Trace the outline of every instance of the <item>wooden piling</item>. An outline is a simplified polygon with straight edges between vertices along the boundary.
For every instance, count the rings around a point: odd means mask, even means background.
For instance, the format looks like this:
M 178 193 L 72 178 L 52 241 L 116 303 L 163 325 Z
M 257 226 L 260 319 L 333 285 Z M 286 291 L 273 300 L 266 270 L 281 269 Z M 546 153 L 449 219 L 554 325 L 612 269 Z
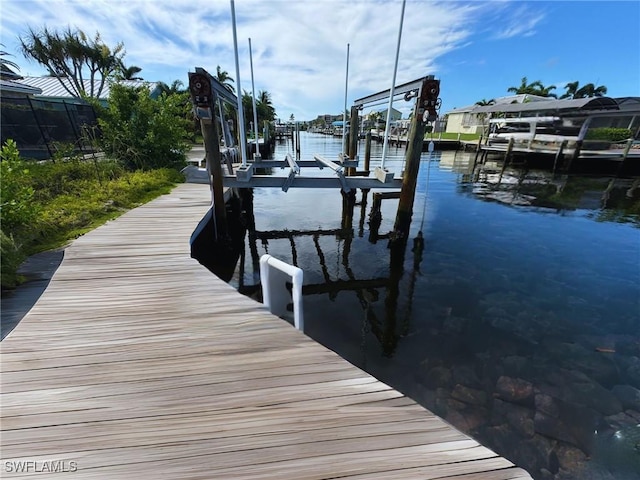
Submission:
M 630 151 L 634 141 L 633 139 L 629 139 L 627 142 L 627 143 L 623 152 L 622 161 L 624 162 L 627 158 L 628 155 Z
M 514 139 L 512 136 L 509 140 L 508 145 L 503 158 L 504 163 L 507 163 L 512 153 L 513 148 L 514 144 Z
M 370 233 L 369 240 L 372 243 L 376 243 L 379 235 L 379 228 L 381 224 L 382 218 L 381 210 L 382 200 L 389 199 L 397 199 L 401 198 L 401 192 L 393 191 L 389 192 L 374 192 L 372 206 L 369 218 Z
M 367 173 L 367 175 L 370 171 L 371 148 L 371 144 L 372 136 L 371 131 L 369 130 L 366 135 L 365 140 L 365 148 L 364 165 L 364 169 Z
M 602 200 L 602 204 L 601 208 L 606 209 L 608 205 L 608 202 L 610 198 L 611 191 L 613 190 L 616 178 L 612 178 L 609 182 L 606 188 L 603 192 L 601 199 Z
M 360 205 L 361 209 L 360 214 L 358 234 L 359 237 L 362 237 L 364 233 L 364 226 L 367 207 L 367 200 L 368 194 L 370 190 L 368 189 L 361 189 L 362 195 Z
M 214 119 L 201 119 L 200 121 L 205 149 L 206 166 L 213 192 L 212 193 L 213 205 L 215 218 L 216 238 L 224 238 L 228 234 L 222 170 L 222 156 L 220 151 L 219 138 L 217 123 Z
M 351 107 L 350 118 L 349 143 L 348 154 L 350 160 L 354 160 L 357 155 L 358 140 L 359 126 L 359 110 L 357 106 Z M 349 167 L 346 172 L 348 176 L 353 175 L 356 169 L 353 167 Z
M 354 209 L 356 201 L 356 189 L 352 189 L 348 192 L 341 191 L 342 197 L 342 211 L 341 228 L 344 230 L 351 230 L 353 226 L 353 219 Z
M 556 153 L 554 160 L 553 169 L 552 173 L 555 175 L 558 162 L 563 158 L 563 151 L 567 144 L 567 140 L 563 140 L 560 144 L 558 151 Z
M 511 157 L 511 153 L 513 148 L 514 141 L 513 137 L 509 139 L 509 142 L 503 158 L 503 162 L 498 181 L 498 185 L 500 185 L 504 172 L 508 164 Z
M 625 167 L 625 164 L 629 153 L 634 142 L 634 140 L 630 138 L 627 142 L 627 143 L 623 152 L 622 158 L 620 162 L 616 171 L 616 177 L 620 176 Z
M 566 169 L 567 173 L 570 169 L 573 161 L 578 159 L 580 155 L 581 149 L 583 144 L 583 140 L 577 140 L 576 143 L 573 154 L 572 155 L 569 159 L 569 161 L 567 165 Z
M 478 143 L 476 147 L 476 153 L 474 159 L 473 166 L 475 169 L 476 163 L 477 165 L 478 158 L 480 154 L 481 150 L 482 135 L 481 135 L 478 140 Z
M 434 80 L 433 76 L 428 76 L 423 81 L 420 96 L 417 100 L 413 114 L 409 136 L 407 140 L 407 148 L 405 156 L 405 167 L 401 192 L 394 228 L 394 233 L 392 243 L 398 242 L 402 245 L 406 245 L 406 240 L 410 227 L 413 210 L 413 206 L 422 150 L 427 123 L 424 117 L 425 109 L 429 110 L 430 120 L 435 121 L 435 111 L 434 106 L 439 93 L 439 82 Z

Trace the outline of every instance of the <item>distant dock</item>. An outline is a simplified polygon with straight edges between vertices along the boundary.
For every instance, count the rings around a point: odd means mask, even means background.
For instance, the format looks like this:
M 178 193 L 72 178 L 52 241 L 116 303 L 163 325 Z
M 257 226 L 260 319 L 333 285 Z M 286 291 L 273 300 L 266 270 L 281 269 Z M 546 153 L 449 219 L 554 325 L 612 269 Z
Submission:
M 483 479 L 490 480 L 531 479 L 527 473 L 478 443 L 395 390 L 340 358 L 214 276 L 189 256 L 189 235 L 210 204 L 210 189 L 204 185 L 182 184 L 165 196 L 133 210 L 76 240 L 65 252 L 64 260 L 40 300 L 2 343 L 1 475 L 19 479 L 47 470 L 46 478 L 65 478 L 74 470 L 78 478 L 129 479 L 133 478 L 308 479 Z

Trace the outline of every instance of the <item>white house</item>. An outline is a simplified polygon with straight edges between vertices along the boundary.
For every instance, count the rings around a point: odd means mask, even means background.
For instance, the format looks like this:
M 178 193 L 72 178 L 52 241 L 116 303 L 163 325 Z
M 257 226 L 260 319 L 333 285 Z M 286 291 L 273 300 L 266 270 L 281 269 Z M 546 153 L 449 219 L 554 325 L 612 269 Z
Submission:
M 487 113 L 481 110 L 482 106 L 475 104 L 470 106 L 454 109 L 447 113 L 447 118 L 446 133 L 469 133 L 471 134 L 482 133 L 483 129 L 487 127 Z M 520 94 L 496 98 L 493 103 L 495 105 L 518 104 L 542 101 L 549 101 L 549 97 L 544 97 L 526 94 Z

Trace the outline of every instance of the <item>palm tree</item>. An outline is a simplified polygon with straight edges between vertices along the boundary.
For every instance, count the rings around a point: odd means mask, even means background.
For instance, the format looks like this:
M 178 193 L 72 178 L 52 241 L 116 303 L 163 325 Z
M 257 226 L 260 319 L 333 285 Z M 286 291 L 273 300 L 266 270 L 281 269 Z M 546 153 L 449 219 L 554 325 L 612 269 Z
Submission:
M 158 89 L 160 90 L 160 94 L 166 94 L 167 96 L 175 94 L 181 94 L 186 92 L 187 90 L 182 88 L 184 83 L 180 80 L 174 80 L 170 86 L 163 82 L 158 82 Z
M 506 91 L 518 94 L 533 94 L 533 91 L 536 91 L 538 87 L 542 85 L 540 81 L 536 81 L 529 84 L 527 77 L 522 77 L 520 86 L 516 86 L 510 87 Z
M 266 105 L 271 106 L 272 104 L 271 96 L 269 92 L 268 91 L 260 90 L 258 93 L 258 101 L 263 104 Z
M 566 92 L 559 98 L 561 99 L 571 99 L 575 98 L 575 95 L 578 90 L 579 86 L 579 81 L 574 81 L 576 82 L 570 82 L 566 84 L 564 88 L 565 88 Z
M 382 112 L 378 111 L 376 111 L 368 114 L 368 119 L 376 129 L 376 133 L 380 130 L 379 126 L 383 119 L 383 117 Z
M 19 39 L 22 52 L 27 59 L 33 60 L 47 68 L 50 74 L 58 79 L 64 89 L 71 95 L 75 97 L 82 97 L 86 96 L 99 98 L 108 78 L 118 71 L 125 53 L 123 44 L 119 43 L 112 49 L 102 42 L 100 34 L 96 33 L 95 37 L 90 39 L 80 30 L 73 31 L 69 28 L 61 33 L 49 30 L 45 27 L 40 31 L 36 31 L 30 28 L 28 33 Z M 87 81 L 89 88 L 87 92 L 85 81 Z M 97 89 L 94 87 L 97 80 Z
M 484 132 L 484 128 L 485 120 L 486 120 L 488 116 L 487 112 L 480 112 L 476 113 L 477 118 L 480 122 L 483 128 L 483 132 Z M 487 106 L 492 105 L 496 103 L 494 99 L 487 100 L 483 98 L 483 99 L 475 103 L 475 105 L 482 106 Z
M 259 120 L 273 121 L 275 117 L 275 110 L 272 104 L 271 96 L 269 92 L 264 90 L 260 90 L 258 94 L 257 102 L 256 106 Z
M 135 66 L 126 67 L 122 62 L 120 68 L 120 75 L 123 80 L 143 80 L 143 78 L 135 75 L 141 72 L 142 68 Z
M 565 84 L 566 92 L 559 98 L 564 99 L 575 99 L 593 97 L 601 97 L 607 94 L 607 86 L 601 85 L 596 87 L 593 83 L 589 83 L 579 88 L 579 81 L 576 81 Z
M 600 97 L 606 95 L 607 91 L 607 87 L 602 85 L 597 87 L 592 83 L 588 83 L 576 91 L 574 98 Z
M 534 94 L 540 96 L 544 97 L 548 97 L 557 98 L 557 94 L 551 93 L 551 90 L 555 90 L 556 86 L 555 85 L 551 85 L 546 87 L 541 85 L 539 91 Z
M 11 69 L 20 70 L 20 67 L 14 62 L 5 58 L 8 56 L 13 56 L 7 52 L 3 50 L 4 51 L 0 51 L 0 70 L 3 76 L 5 74 L 12 76 L 19 76 Z M 5 47 L 1 43 L 0 46 Z
M 516 94 L 524 94 L 556 98 L 557 96 L 550 91 L 556 89 L 555 85 L 545 87 L 540 80 L 529 83 L 527 77 L 522 77 L 520 86 L 514 87 L 510 87 L 506 90 L 509 92 L 512 92 Z
M 231 77 L 230 77 L 227 71 L 222 70 L 219 64 L 216 68 L 216 79 L 226 88 L 231 92 L 235 94 L 235 88 L 231 84 L 235 80 Z

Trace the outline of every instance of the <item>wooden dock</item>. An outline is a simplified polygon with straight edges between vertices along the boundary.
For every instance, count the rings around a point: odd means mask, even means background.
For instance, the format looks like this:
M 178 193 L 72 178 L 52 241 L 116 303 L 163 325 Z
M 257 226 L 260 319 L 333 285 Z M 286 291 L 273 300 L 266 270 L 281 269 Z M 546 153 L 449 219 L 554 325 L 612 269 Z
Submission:
M 619 162 L 623 162 L 626 158 L 633 159 L 640 159 L 640 149 L 632 150 L 625 154 L 625 149 L 619 148 L 620 149 L 594 150 L 583 149 L 579 151 L 578 160 L 607 160 Z M 559 153 L 560 144 L 537 144 L 533 146 L 526 144 L 515 144 L 510 152 L 514 155 L 530 156 L 533 155 L 543 155 L 552 158 Z M 495 143 L 487 145 L 481 145 L 481 152 L 498 155 L 506 153 L 508 148 L 508 143 Z M 565 148 L 561 153 L 566 157 L 572 157 L 575 153 L 575 147 Z
M 183 183 L 170 194 L 138 208 L 76 240 L 66 251 L 64 260 L 41 298 L 13 332 L 1 343 L 1 478 L 69 478 L 67 471 L 82 479 L 381 479 L 530 479 L 528 474 L 460 432 L 398 392 L 340 358 L 221 281 L 190 257 L 188 240 L 193 229 L 208 207 L 209 187 Z

